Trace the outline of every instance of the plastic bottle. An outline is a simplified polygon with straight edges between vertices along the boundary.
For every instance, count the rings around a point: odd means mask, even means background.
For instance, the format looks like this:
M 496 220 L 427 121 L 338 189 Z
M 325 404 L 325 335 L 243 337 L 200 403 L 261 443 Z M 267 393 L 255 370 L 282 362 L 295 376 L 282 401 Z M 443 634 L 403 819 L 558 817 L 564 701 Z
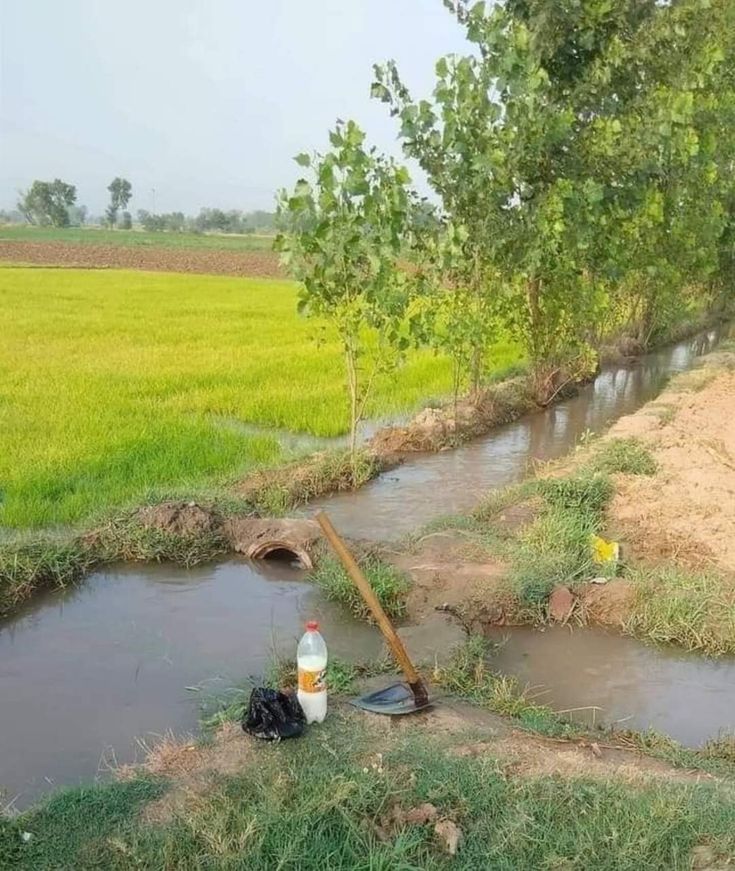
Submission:
M 328 657 L 326 644 L 320 632 L 318 622 L 310 621 L 306 626 L 306 631 L 299 642 L 297 650 L 298 690 L 298 698 L 305 714 L 307 723 L 323 722 L 327 712 L 327 699 L 326 670 Z

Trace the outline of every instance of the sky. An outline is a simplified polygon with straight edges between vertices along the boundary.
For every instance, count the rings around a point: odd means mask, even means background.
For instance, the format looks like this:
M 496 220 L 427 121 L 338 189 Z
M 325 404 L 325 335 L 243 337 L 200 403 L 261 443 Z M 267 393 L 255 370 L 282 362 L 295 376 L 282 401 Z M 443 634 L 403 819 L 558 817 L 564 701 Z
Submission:
M 296 153 L 328 146 L 327 132 L 337 118 L 353 118 L 365 128 L 370 142 L 397 156 L 396 125 L 384 105 L 369 98 L 373 63 L 394 58 L 415 96 L 427 96 L 432 90 L 434 63 L 441 54 L 469 51 L 461 29 L 439 0 L 126 0 L 123 4 L 97 0 L 0 0 L 0 208 L 11 208 L 34 179 L 60 178 L 78 186 L 78 202 L 98 214 L 105 208 L 109 180 L 121 174 L 133 183 L 132 210 L 197 212 L 202 205 L 241 209 L 272 208 L 275 189 L 294 182 L 299 169 L 291 160 Z

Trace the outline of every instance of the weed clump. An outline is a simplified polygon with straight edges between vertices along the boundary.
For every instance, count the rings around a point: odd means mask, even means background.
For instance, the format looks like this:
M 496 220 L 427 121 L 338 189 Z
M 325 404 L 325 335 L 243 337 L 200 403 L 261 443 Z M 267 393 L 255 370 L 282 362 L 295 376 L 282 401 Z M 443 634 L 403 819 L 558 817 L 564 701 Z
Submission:
M 348 451 L 328 451 L 289 467 L 261 471 L 252 476 L 242 489 L 242 493 L 259 514 L 270 516 L 281 516 L 291 509 L 325 493 L 343 491 L 362 486 L 378 474 L 382 467 L 378 458 L 366 451 L 359 451 L 353 464 Z
M 576 476 L 556 479 L 543 479 L 536 482 L 537 493 L 542 497 L 543 505 L 540 516 L 520 533 L 509 548 L 511 564 L 510 583 L 512 590 L 518 597 L 528 619 L 541 619 L 548 596 L 556 585 L 579 582 L 600 569 L 594 565 L 590 541 L 602 525 L 603 512 L 612 494 L 612 486 L 606 475 L 585 473 Z
M 51 540 L 40 539 L 23 543 L 8 543 L 0 546 L 0 614 L 7 612 L 19 604 L 39 589 L 63 588 L 81 579 L 98 561 L 96 554 L 80 540 L 57 542 Z
M 611 474 L 619 473 L 623 474 L 652 476 L 658 471 L 658 465 L 648 449 L 635 436 L 627 438 L 615 438 L 605 441 L 596 452 L 590 464 L 593 471 Z
M 698 650 L 712 656 L 735 653 L 735 590 L 715 574 L 704 572 L 688 572 L 673 565 L 655 569 L 630 571 L 628 577 L 633 584 L 635 593 L 631 613 L 623 628 L 631 634 L 645 636 L 659 643 L 675 643 L 691 650 Z
M 455 650 L 447 665 L 435 667 L 433 677 L 434 683 L 461 698 L 502 715 L 513 717 L 524 727 L 539 733 L 561 737 L 574 734 L 574 727 L 554 713 L 550 708 L 533 703 L 519 686 L 515 678 L 493 672 L 489 665 L 492 646 L 485 638 L 472 634 L 466 642 Z
M 139 512 L 131 512 L 114 518 L 94 533 L 93 540 L 101 560 L 105 562 L 120 560 L 158 562 L 170 561 L 187 567 L 191 567 L 213 559 L 227 550 L 227 543 L 219 527 L 197 530 L 190 533 L 174 531 L 141 522 Z
M 406 599 L 410 586 L 406 576 L 395 568 L 383 562 L 373 555 L 369 555 L 362 563 L 362 568 L 385 612 L 392 618 L 399 618 L 406 615 Z M 370 619 L 370 613 L 359 592 L 339 562 L 331 556 L 321 561 L 310 575 L 311 580 L 319 587 L 328 599 L 344 604 L 357 618 Z

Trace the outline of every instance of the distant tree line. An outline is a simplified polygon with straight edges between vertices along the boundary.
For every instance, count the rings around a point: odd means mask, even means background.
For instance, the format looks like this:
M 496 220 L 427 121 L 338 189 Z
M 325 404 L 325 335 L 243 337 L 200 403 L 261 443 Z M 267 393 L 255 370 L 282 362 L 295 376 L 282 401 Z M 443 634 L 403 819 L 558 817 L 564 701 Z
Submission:
M 216 208 L 202 208 L 197 216 L 187 216 L 181 211 L 157 214 L 144 210 L 138 210 L 137 217 L 144 230 L 153 231 L 178 232 L 213 232 L 243 234 L 274 231 L 276 214 L 261 210 L 246 212 L 235 210 L 226 211 Z
M 76 204 L 77 194 L 76 187 L 57 178 L 52 181 L 35 180 L 27 191 L 21 192 L 16 211 L 0 211 L 0 222 L 14 223 L 25 222 L 35 225 L 61 227 L 82 226 L 88 223 L 99 223 L 112 229 L 132 230 L 133 226 L 132 215 L 127 209 L 133 195 L 132 185 L 129 180 L 118 176 L 106 187 L 110 195 L 110 201 L 103 216 L 95 221 L 89 219 L 87 206 Z M 181 212 L 155 213 L 142 209 L 137 212 L 138 221 L 144 230 L 151 232 L 210 232 L 248 234 L 274 231 L 276 214 L 261 210 L 249 212 L 202 207 L 197 216 L 189 216 Z

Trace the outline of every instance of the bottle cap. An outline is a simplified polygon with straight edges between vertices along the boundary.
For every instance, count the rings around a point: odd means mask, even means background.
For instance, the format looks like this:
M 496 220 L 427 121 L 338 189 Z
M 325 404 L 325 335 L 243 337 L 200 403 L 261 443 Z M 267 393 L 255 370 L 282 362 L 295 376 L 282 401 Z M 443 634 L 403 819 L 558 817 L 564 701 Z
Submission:
M 317 631 L 319 630 L 319 626 L 318 622 L 314 621 L 311 621 L 307 622 L 306 627 L 307 631 Z

